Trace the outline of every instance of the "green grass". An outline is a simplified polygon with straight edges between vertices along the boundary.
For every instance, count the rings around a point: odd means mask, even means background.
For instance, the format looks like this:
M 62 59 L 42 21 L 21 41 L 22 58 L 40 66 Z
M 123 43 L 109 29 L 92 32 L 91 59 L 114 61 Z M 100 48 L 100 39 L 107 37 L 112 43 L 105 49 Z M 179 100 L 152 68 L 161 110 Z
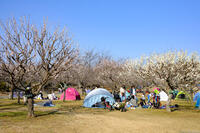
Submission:
M 140 109 L 130 110 L 126 112 L 114 111 L 111 112 L 107 110 L 102 109 L 90 108 L 86 108 L 82 107 L 83 100 L 77 101 L 68 101 L 64 102 L 60 101 L 52 101 L 57 106 L 53 107 L 35 107 L 35 118 L 27 118 L 27 107 L 22 104 L 18 105 L 16 100 L 12 100 L 0 99 L 0 132 L 12 133 L 13 131 L 17 133 L 26 132 L 41 133 L 39 132 L 47 133 L 45 132 L 52 133 L 58 132 L 75 133 L 80 132 L 87 133 L 100 132 L 100 131 L 109 133 L 132 132 L 148 132 L 152 133 L 159 129 L 161 133 L 174 132 L 200 132 L 200 110 L 194 109 L 194 103 L 191 104 L 190 102 L 180 100 L 178 101 L 172 101 L 172 104 L 178 104 L 179 106 L 178 110 L 174 110 L 172 113 L 168 112 L 164 109 Z M 41 102 L 41 100 L 37 100 L 34 102 Z
M 58 101 L 53 101 L 53 104 L 55 104 L 55 107 L 41 107 L 39 106 L 35 107 L 35 115 L 39 117 L 42 116 L 55 115 L 59 114 L 76 113 L 87 113 L 98 114 L 105 113 L 105 111 L 104 109 L 86 108 L 82 107 L 82 105 L 83 101 L 81 100 L 79 101 L 64 101 L 66 102 Z M 17 104 L 17 100 L 0 99 L 0 117 L 22 117 L 27 118 L 25 117 L 27 114 L 27 109 L 26 105 L 22 104 Z M 182 100 L 177 100 L 179 101 L 172 101 L 172 104 L 178 104 L 179 106 L 178 110 L 173 110 L 172 108 L 172 112 L 194 112 L 192 113 L 198 112 L 199 114 L 200 110 L 198 110 L 194 109 L 194 103 L 191 104 L 190 102 Z M 163 112 L 167 113 L 169 116 L 168 112 L 165 111 L 165 109 L 157 110 L 159 109 L 145 109 L 145 111 L 149 112 L 149 111 L 158 113 Z M 41 100 L 35 100 L 36 104 L 38 102 L 41 102 Z M 164 104 L 166 103 L 161 103 Z
M 82 107 L 82 100 L 78 101 L 64 101 L 66 102 L 58 101 L 53 101 L 53 104 L 55 104 L 55 107 L 44 107 L 38 106 L 34 107 L 36 117 L 46 116 L 55 115 L 65 114 L 80 113 L 94 113 L 92 114 L 98 113 L 102 113 L 105 111 L 102 109 L 94 109 L 86 108 Z M 14 120 L 18 119 L 23 120 L 22 118 L 27 119 L 26 117 L 27 115 L 27 106 L 21 103 L 22 104 L 17 104 L 17 102 L 16 100 L 0 99 L 0 118 L 2 118 L 3 120 L 4 117 L 9 118 L 9 117 L 13 119 Z M 44 102 L 41 100 L 35 100 L 35 103 L 40 102 Z

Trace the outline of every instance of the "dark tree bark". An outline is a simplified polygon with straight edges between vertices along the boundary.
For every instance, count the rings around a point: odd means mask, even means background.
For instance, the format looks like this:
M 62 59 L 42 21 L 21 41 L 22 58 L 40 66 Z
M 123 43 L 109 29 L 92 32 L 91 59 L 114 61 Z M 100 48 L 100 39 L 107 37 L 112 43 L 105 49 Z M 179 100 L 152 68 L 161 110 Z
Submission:
M 64 93 L 63 102 L 65 102 L 66 90 L 66 88 L 64 88 Z
M 20 104 L 20 91 L 18 91 L 17 94 L 18 104 Z
M 191 103 L 193 100 L 194 94 L 194 90 L 192 89 L 190 89 L 190 91 Z
M 169 112 L 171 112 L 170 103 L 171 105 L 172 94 L 168 94 L 169 98 L 168 96 L 168 100 L 166 104 L 166 110 Z M 171 83 L 168 77 L 166 81 L 170 89 L 172 90 L 176 89 L 174 87 Z
M 10 99 L 13 100 L 14 98 L 13 97 L 14 93 L 14 89 L 12 87 L 11 92 Z
M 29 119 L 30 117 L 34 117 L 34 104 L 33 106 L 34 102 L 33 98 L 28 98 L 28 105 L 27 103 L 28 111 L 28 115 Z

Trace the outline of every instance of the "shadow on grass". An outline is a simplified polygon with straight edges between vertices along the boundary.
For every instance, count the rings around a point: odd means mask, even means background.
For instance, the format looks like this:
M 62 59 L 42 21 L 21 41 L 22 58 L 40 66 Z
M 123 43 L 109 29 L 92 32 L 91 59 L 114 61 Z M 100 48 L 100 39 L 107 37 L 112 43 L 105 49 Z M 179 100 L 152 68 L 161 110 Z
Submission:
M 0 113 L 0 117 L 20 117 L 18 116 L 22 117 L 20 116 L 26 116 L 27 114 L 27 112 L 23 111 L 19 111 L 21 112 L 4 112 Z
M 67 115 L 84 114 L 98 114 L 105 113 L 105 111 L 106 110 L 102 109 L 86 108 L 81 106 L 82 105 L 82 101 L 68 101 L 66 102 L 56 101 L 53 103 L 57 106 L 53 107 L 39 107 L 35 108 L 35 116 L 38 117 L 43 117 L 43 116 L 47 117 L 51 115 Z M 27 106 L 23 105 L 24 104 L 17 104 L 16 101 L 1 101 L 4 102 L 4 103 L 0 105 L 0 118 L 4 118 L 3 117 L 7 118 L 11 118 L 22 119 L 26 118 L 28 113 L 26 109 L 20 109 Z M 21 110 L 18 110 L 19 109 Z
M 25 105 L 21 103 L 22 104 L 19 104 L 15 102 L 11 103 L 4 104 L 6 103 L 3 104 L 0 104 L 0 108 L 3 107 L 8 106 L 12 106 L 10 107 L 15 106 L 25 106 Z
M 54 110 L 56 111 L 44 111 L 46 112 L 36 111 L 35 113 L 37 118 L 38 117 L 45 116 L 57 114 L 61 114 L 57 111 L 59 110 Z
M 4 112 L 0 113 L 0 118 L 3 117 L 8 117 L 17 118 L 21 117 L 26 118 L 28 113 L 27 111 L 21 111 L 19 112 Z M 54 111 L 56 110 L 52 111 L 35 111 L 35 116 L 38 117 L 46 116 L 58 114 L 65 114 L 63 113 L 58 112 L 58 110 Z
M 9 110 L 14 110 L 25 107 L 23 106 L 20 106 L 16 107 L 12 108 L 14 107 L 8 107 L 0 108 L 0 111 Z
M 69 105 L 71 106 L 66 105 L 62 105 L 59 109 L 60 112 L 74 113 L 78 113 L 76 114 L 81 113 L 88 113 L 92 114 L 103 113 L 105 112 L 105 109 L 97 108 L 86 108 L 82 106 L 78 105 Z
M 171 112 L 174 112 L 180 110 L 177 108 L 173 108 L 175 109 L 171 109 Z

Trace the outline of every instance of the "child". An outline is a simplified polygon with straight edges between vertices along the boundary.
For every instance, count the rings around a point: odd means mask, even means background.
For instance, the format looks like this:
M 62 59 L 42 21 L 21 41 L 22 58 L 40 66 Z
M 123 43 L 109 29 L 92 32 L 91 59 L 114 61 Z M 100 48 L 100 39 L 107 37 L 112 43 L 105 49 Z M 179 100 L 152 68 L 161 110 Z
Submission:
M 142 94 L 141 100 L 143 100 L 144 105 L 146 105 L 145 98 L 144 94 Z
M 140 99 L 140 105 L 142 108 L 145 104 L 144 100 L 141 98 Z
M 106 103 L 106 110 L 107 108 L 110 112 L 112 110 L 112 106 L 110 104 L 108 100 Z

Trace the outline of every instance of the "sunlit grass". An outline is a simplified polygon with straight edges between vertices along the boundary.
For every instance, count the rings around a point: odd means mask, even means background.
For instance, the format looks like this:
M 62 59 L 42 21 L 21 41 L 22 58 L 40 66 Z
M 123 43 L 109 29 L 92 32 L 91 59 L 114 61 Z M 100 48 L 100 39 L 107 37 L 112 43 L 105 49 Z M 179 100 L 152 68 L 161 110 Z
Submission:
M 5 132 L 12 133 L 14 130 L 16 133 L 21 132 L 31 132 L 36 133 L 45 132 L 51 133 L 60 132 L 73 133 L 80 132 L 87 133 L 100 132 L 99 125 L 102 125 L 101 132 L 132 132 L 131 128 L 136 132 L 148 132 L 152 133 L 159 129 L 160 131 L 165 133 L 169 132 L 194 131 L 200 131 L 200 127 L 198 125 L 200 122 L 200 110 L 194 109 L 194 103 L 189 102 L 184 100 L 172 101 L 172 104 L 178 104 L 179 106 L 178 110 L 174 110 L 172 113 L 168 112 L 164 109 L 141 109 L 129 110 L 126 112 L 114 111 L 110 111 L 103 109 L 90 108 L 86 108 L 82 107 L 83 103 L 83 100 L 77 101 L 53 101 L 54 107 L 43 107 L 39 106 L 35 107 L 35 118 L 27 118 L 27 107 L 23 103 L 19 105 L 16 100 L 12 100 L 0 99 L 0 128 L 0 132 Z M 37 100 L 34 102 L 42 102 L 42 100 Z M 165 105 L 164 101 L 162 104 Z

